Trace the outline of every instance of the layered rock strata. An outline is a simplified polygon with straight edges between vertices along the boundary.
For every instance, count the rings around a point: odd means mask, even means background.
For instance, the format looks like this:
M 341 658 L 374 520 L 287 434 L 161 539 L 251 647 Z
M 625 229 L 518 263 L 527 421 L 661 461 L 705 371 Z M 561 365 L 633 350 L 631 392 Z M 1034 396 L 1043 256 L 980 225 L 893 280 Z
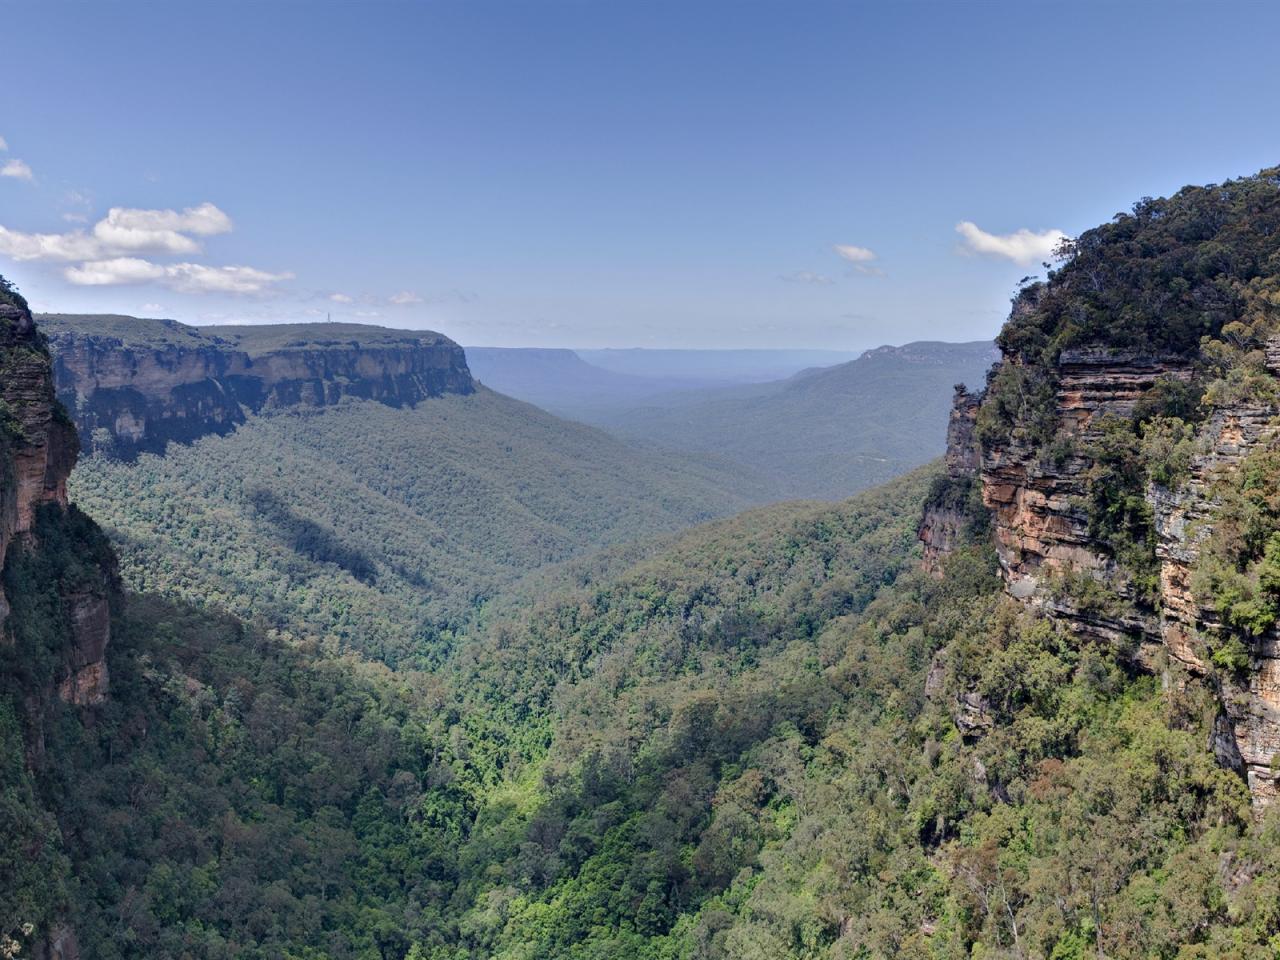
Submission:
M 35 532 L 38 509 L 47 504 L 63 512 L 68 508 L 66 483 L 78 455 L 76 431 L 55 399 L 50 357 L 28 310 L 22 304 L 0 300 L 0 437 L 0 570 L 17 542 L 39 550 Z M 55 690 L 65 700 L 82 706 L 99 702 L 106 696 L 108 679 L 105 652 L 110 639 L 109 598 L 113 583 L 114 570 L 105 568 L 60 598 L 72 629 Z M 11 599 L 0 589 L 0 643 L 12 643 L 10 625 Z M 47 691 L 27 691 L 30 697 L 39 700 Z
M 207 434 L 226 434 L 244 422 L 247 415 L 282 407 L 332 405 L 347 397 L 369 399 L 393 406 L 408 406 L 447 393 L 470 393 L 475 389 L 462 349 L 450 339 L 431 332 L 395 331 L 355 325 L 282 325 L 253 328 L 194 328 L 168 321 L 134 321 L 146 335 L 136 336 L 119 332 L 129 318 L 85 317 L 53 317 L 50 343 L 55 357 L 54 374 L 58 396 L 70 412 L 87 448 L 128 460 L 143 452 L 162 453 L 169 442 L 189 442 Z
M 979 450 L 972 440 L 972 430 L 949 429 L 948 476 L 973 476 L 980 483 L 983 501 L 992 512 L 992 534 L 1007 594 L 1054 617 L 1083 639 L 1131 646 L 1138 664 L 1157 669 L 1160 648 L 1194 675 L 1211 677 L 1223 704 L 1211 745 L 1220 762 L 1245 775 L 1256 803 L 1262 807 L 1280 796 L 1273 760 L 1280 752 L 1280 630 L 1260 639 L 1252 645 L 1249 669 L 1227 677 L 1207 666 L 1203 637 L 1222 628 L 1214 612 L 1192 593 L 1191 580 L 1201 547 L 1220 511 L 1215 484 L 1240 465 L 1251 450 L 1277 439 L 1280 409 L 1270 403 L 1242 402 L 1217 410 L 1200 429 L 1188 481 L 1174 492 L 1154 485 L 1146 493 L 1156 529 L 1160 580 L 1155 606 L 1136 598 L 1105 546 L 1091 535 L 1085 500 L 1092 461 L 1087 450 L 1100 436 L 1105 416 L 1132 417 L 1137 401 L 1161 379 L 1187 380 L 1191 369 L 1183 359 L 1093 347 L 1063 352 L 1056 367 L 1054 404 L 1058 430 L 1057 457 L 1045 453 L 1040 447 L 1006 438 Z M 920 531 L 927 569 L 936 571 L 955 540 L 948 516 L 926 514 Z M 1086 606 L 1053 588 L 1056 577 L 1086 575 L 1102 586 L 1103 601 Z M 951 424 L 974 422 L 983 399 L 958 391 Z M 1267 348 L 1268 366 L 1280 376 L 1279 340 Z
M 962 384 L 957 384 L 948 424 L 945 468 L 950 496 L 943 500 L 927 504 L 919 530 L 919 538 L 923 545 L 923 561 L 925 569 L 936 576 L 941 575 L 943 559 L 965 540 L 971 523 L 970 513 L 959 499 L 967 493 L 977 470 L 979 455 L 974 433 L 977 413 L 981 402 L 981 395 L 970 391 Z

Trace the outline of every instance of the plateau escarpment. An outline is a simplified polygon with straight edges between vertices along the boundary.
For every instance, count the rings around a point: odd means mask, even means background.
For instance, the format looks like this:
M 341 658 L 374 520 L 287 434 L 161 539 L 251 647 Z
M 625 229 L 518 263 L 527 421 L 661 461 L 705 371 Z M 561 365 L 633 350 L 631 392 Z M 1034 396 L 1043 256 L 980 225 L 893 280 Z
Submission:
M 189 327 L 173 321 L 110 316 L 44 315 L 39 320 L 50 336 L 57 390 L 90 450 L 129 460 L 141 452 L 162 453 L 169 442 L 189 442 L 207 434 L 226 434 L 242 423 L 247 415 L 286 406 L 328 406 L 348 397 L 369 399 L 399 408 L 445 394 L 466 394 L 475 390 L 462 349 L 446 337 L 432 332 L 401 331 L 355 324 L 290 324 L 253 327 Z
M 1002 357 L 980 399 L 958 392 L 952 422 L 975 422 L 973 436 L 952 429 L 947 471 L 952 485 L 968 480 L 979 486 L 1007 594 L 1062 624 L 1083 643 L 1120 644 L 1139 668 L 1168 671 L 1170 664 L 1215 691 L 1222 707 L 1212 743 L 1219 760 L 1246 778 L 1256 804 L 1276 799 L 1280 732 L 1280 282 L 1280 178 L 1270 172 L 1219 186 L 1187 189 L 1167 200 L 1141 202 L 1132 214 L 1086 234 L 1065 251 L 1063 264 L 1047 281 L 1023 289 L 1000 339 Z M 920 529 L 927 569 L 938 570 L 956 538 L 943 497 L 928 503 Z
M 22 696 L 32 709 L 54 692 L 68 702 L 87 706 L 105 699 L 107 688 L 106 648 L 110 637 L 110 601 L 114 591 L 114 565 L 108 552 L 100 551 L 100 537 L 68 564 L 70 550 L 63 549 L 70 533 L 88 522 L 67 505 L 67 481 L 79 451 L 76 431 L 55 398 L 49 354 L 24 301 L 0 281 L 0 523 L 0 564 L 5 577 L 0 596 L 0 647 L 5 657 L 14 661 L 12 674 L 22 678 Z M 15 608 L 35 616 L 14 617 Z M 31 576 L 38 567 L 49 576 Z

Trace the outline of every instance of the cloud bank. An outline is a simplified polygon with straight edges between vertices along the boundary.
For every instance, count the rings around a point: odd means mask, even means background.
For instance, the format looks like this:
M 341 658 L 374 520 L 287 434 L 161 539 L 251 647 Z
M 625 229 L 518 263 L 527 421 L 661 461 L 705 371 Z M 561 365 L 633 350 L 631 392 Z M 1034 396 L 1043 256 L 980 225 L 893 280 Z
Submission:
M 159 264 L 140 258 L 119 257 L 107 260 L 92 261 L 64 269 L 64 276 L 71 283 L 82 286 L 103 286 L 155 282 L 180 292 L 191 293 L 226 293 L 249 294 L 262 292 L 275 283 L 294 278 L 290 273 L 275 274 L 245 266 L 224 266 L 216 267 L 193 263 Z
M 80 229 L 64 233 L 25 233 L 0 226 L 0 253 L 18 261 L 49 261 L 73 264 L 62 271 L 66 280 L 74 285 L 95 286 L 155 283 L 180 292 L 247 294 L 261 293 L 280 281 L 294 278 L 291 273 L 273 273 L 244 265 L 214 266 L 188 261 L 167 264 L 154 262 L 138 255 L 189 256 L 203 251 L 198 239 L 231 232 L 234 227 L 229 215 L 210 202 L 181 210 L 114 207 L 89 230 Z

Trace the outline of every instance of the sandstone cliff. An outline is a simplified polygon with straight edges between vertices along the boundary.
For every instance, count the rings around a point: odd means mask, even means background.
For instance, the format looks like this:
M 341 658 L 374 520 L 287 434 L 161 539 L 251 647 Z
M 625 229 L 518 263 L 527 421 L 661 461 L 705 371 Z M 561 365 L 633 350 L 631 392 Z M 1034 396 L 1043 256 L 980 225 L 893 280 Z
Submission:
M 1008 595 L 1064 625 L 1081 642 L 1119 645 L 1135 669 L 1159 671 L 1168 684 L 1201 684 L 1218 698 L 1220 709 L 1209 745 L 1220 762 L 1242 774 L 1258 807 L 1270 804 L 1280 792 L 1280 167 L 1250 177 L 1181 190 L 1170 198 L 1148 199 L 1064 245 L 1046 280 L 1022 287 L 998 339 L 1002 354 L 980 401 L 960 393 L 952 422 L 974 422 L 972 434 L 954 431 L 946 484 L 976 484 L 990 513 L 989 533 Z M 926 566 L 934 571 L 958 541 L 947 516 L 930 503 L 921 524 Z
M 0 567 L 6 572 L 6 587 L 0 591 L 0 642 L 19 658 L 27 655 L 18 642 L 23 630 L 9 621 L 16 598 L 9 595 L 9 563 L 17 550 L 36 554 L 43 549 L 38 530 L 41 511 L 68 512 L 66 482 L 78 455 L 76 431 L 55 398 L 50 356 L 26 306 L 19 296 L 0 290 L 0 446 Z M 105 556 L 102 563 L 84 562 L 74 577 L 44 585 L 56 594 L 56 609 L 41 615 L 57 617 L 67 628 L 53 677 L 47 677 L 63 700 L 81 705 L 95 704 L 106 697 L 108 679 L 105 652 L 110 636 L 110 599 L 114 586 L 114 566 Z M 27 702 L 34 704 L 54 691 L 49 689 L 23 690 Z
M 430 397 L 475 390 L 462 349 L 443 335 L 350 324 L 295 324 L 254 327 L 190 327 L 175 322 L 112 316 L 46 315 L 39 320 L 50 336 L 58 398 L 68 407 L 87 448 L 127 459 L 143 451 L 161 453 L 169 442 L 189 442 L 207 434 L 224 434 L 244 422 L 247 415 L 291 405 L 320 406 L 334 404 L 346 397 L 371 399 L 393 406 L 411 406 Z
M 942 575 L 943 559 L 969 537 L 975 521 L 972 508 L 973 485 L 979 457 L 974 430 L 982 395 L 969 391 L 962 383 L 955 386 L 953 405 L 948 424 L 944 479 L 932 493 L 925 508 L 919 531 L 919 538 L 923 545 L 924 568 L 935 575 Z
M 1189 476 L 1174 491 L 1152 481 L 1143 492 L 1153 521 L 1159 578 L 1154 596 L 1141 594 L 1110 548 L 1090 526 L 1090 484 L 1096 482 L 1096 449 L 1107 418 L 1131 418 L 1138 403 L 1162 382 L 1187 381 L 1193 373 L 1189 359 L 1096 345 L 1062 352 L 1052 373 L 1055 440 L 1049 447 L 1005 433 L 979 445 L 972 429 L 984 398 L 958 389 L 948 435 L 947 479 L 954 483 L 969 477 L 980 486 L 982 501 L 990 509 L 990 531 L 1008 595 L 1058 620 L 1084 641 L 1128 645 L 1138 667 L 1160 669 L 1159 650 L 1218 690 L 1223 710 L 1212 746 L 1221 761 L 1246 777 L 1256 802 L 1264 806 L 1280 795 L 1273 763 L 1280 751 L 1280 631 L 1272 630 L 1252 646 L 1248 670 L 1233 673 L 1214 670 L 1208 662 L 1204 637 L 1224 628 L 1216 611 L 1191 589 L 1201 544 L 1221 517 L 1214 486 L 1240 467 L 1248 453 L 1271 441 L 1280 429 L 1280 405 L 1249 398 L 1217 409 L 1197 428 Z M 946 555 L 965 539 L 962 519 L 955 509 L 929 504 L 920 525 L 925 568 L 937 574 Z M 1266 350 L 1271 373 L 1280 377 L 1280 339 Z M 1083 576 L 1098 589 L 1082 591 L 1062 588 L 1065 579 Z M 1018 358 L 1005 357 L 1003 364 L 1018 364 Z

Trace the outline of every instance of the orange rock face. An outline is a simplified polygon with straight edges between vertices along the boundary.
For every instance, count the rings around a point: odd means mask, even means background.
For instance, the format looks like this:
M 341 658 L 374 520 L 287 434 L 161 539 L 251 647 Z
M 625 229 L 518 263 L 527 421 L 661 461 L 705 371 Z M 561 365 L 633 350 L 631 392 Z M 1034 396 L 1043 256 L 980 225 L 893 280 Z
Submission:
M 1098 437 L 1102 417 L 1130 417 L 1139 398 L 1161 378 L 1187 378 L 1190 370 L 1178 360 L 1096 348 L 1063 352 L 1057 370 L 1056 408 L 1059 436 L 1075 441 L 1060 460 L 1050 461 L 1038 450 L 1011 440 L 983 449 L 976 469 L 985 505 L 992 511 L 994 541 L 1008 594 L 1043 610 L 1083 638 L 1101 642 L 1137 642 L 1133 653 L 1140 664 L 1153 668 L 1160 645 L 1194 676 L 1208 673 L 1202 637 L 1220 628 L 1214 614 L 1193 596 L 1190 577 L 1219 505 L 1212 494 L 1213 478 L 1236 468 L 1250 450 L 1275 436 L 1280 409 L 1270 404 L 1244 403 L 1217 412 L 1200 430 L 1200 453 L 1192 460 L 1191 479 L 1176 492 L 1153 486 L 1147 493 L 1158 537 L 1159 593 L 1154 609 L 1134 598 L 1106 548 L 1091 537 L 1083 501 L 1092 462 L 1078 451 Z M 1280 793 L 1271 761 L 1280 751 L 1280 636 L 1279 632 L 1254 645 L 1250 669 L 1239 677 L 1218 677 L 1223 711 L 1215 730 L 1214 748 L 1220 759 L 1243 774 L 1259 807 L 1274 801 Z M 1045 590 L 1046 578 L 1056 573 L 1087 574 L 1104 586 L 1118 602 L 1104 612 L 1080 610 Z M 946 537 L 943 518 L 929 525 L 927 519 L 920 532 L 926 543 L 926 561 L 936 570 Z M 1280 373 L 1280 342 L 1267 350 L 1272 373 Z
M 50 357 L 27 309 L 0 301 L 0 407 L 7 415 L 0 457 L 0 567 L 16 539 L 33 543 L 37 510 L 45 503 L 67 508 L 67 479 L 75 463 L 79 448 L 75 430 L 55 399 Z M 65 700 L 82 705 L 100 702 L 108 692 L 105 650 L 110 638 L 109 602 L 110 571 L 103 571 L 100 586 L 62 598 L 73 633 L 68 639 L 63 677 L 57 684 L 57 693 Z M 0 594 L 0 632 L 4 632 L 11 607 L 9 599 Z
M 1203 638 L 1222 629 L 1214 612 L 1198 602 L 1191 589 L 1191 574 L 1220 505 L 1213 495 L 1214 478 L 1233 472 L 1252 449 L 1272 439 L 1278 429 L 1275 420 L 1280 411 L 1269 404 L 1242 403 L 1216 412 L 1200 431 L 1200 453 L 1192 458 L 1190 478 L 1177 492 L 1154 487 L 1149 493 L 1158 536 L 1157 554 L 1160 564 L 1162 637 L 1170 654 L 1194 673 L 1207 672 Z M 1228 733 L 1234 738 L 1237 761 L 1257 802 L 1270 803 L 1280 794 L 1271 761 L 1280 751 L 1280 639 L 1274 634 L 1255 643 L 1249 668 L 1242 676 L 1220 676 Z
M 974 477 L 978 462 L 978 452 L 974 435 L 976 416 L 981 400 L 980 395 L 970 392 L 962 385 L 957 385 L 948 427 L 945 460 L 948 479 L 953 482 L 962 482 Z M 923 546 L 924 568 L 936 576 L 942 575 L 942 562 L 962 541 L 971 522 L 963 509 L 954 504 L 928 504 L 924 513 L 918 533 Z

